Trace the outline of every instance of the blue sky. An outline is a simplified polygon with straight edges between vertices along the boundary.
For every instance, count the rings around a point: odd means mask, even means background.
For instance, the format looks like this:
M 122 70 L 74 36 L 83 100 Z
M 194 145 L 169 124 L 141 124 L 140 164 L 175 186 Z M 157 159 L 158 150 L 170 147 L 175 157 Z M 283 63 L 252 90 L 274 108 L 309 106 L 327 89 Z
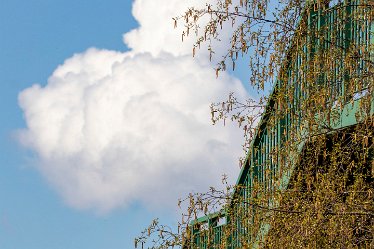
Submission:
M 237 166 L 235 162 L 240 153 L 240 135 L 235 128 L 210 128 L 209 117 L 204 119 L 205 109 L 211 101 L 224 97 L 229 90 L 236 90 L 244 98 L 246 94 L 238 80 L 227 74 L 213 83 L 211 65 L 204 60 L 204 53 L 195 63 L 187 52 L 190 48 L 180 48 L 179 39 L 167 24 L 163 23 L 151 1 L 139 1 L 138 18 L 142 29 L 131 14 L 132 0 L 87 1 L 59 0 L 34 0 L 30 1 L 2 0 L 0 4 L 0 81 L 1 85 L 0 166 L 0 249 L 57 249 L 100 248 L 104 249 L 133 248 L 133 237 L 155 217 L 159 217 L 167 223 L 172 223 L 175 219 L 173 206 L 177 196 L 193 191 L 201 191 L 209 185 L 201 175 L 210 175 L 213 184 L 219 182 L 219 174 Z M 116 133 L 107 133 L 108 124 L 104 123 L 80 140 L 66 131 L 61 139 L 61 150 L 53 144 L 43 143 L 51 137 L 58 136 L 52 128 L 58 122 L 48 119 L 60 111 L 52 107 L 39 107 L 43 102 L 54 106 L 70 100 L 52 98 L 49 94 L 64 96 L 62 90 L 70 84 L 78 84 L 85 96 L 92 92 L 84 84 L 94 84 L 103 89 L 93 94 L 118 97 L 117 92 L 132 99 L 135 95 L 128 93 L 152 88 L 154 96 L 162 96 L 150 103 L 137 101 L 137 111 L 124 113 L 124 120 L 114 118 Z M 91 119 L 85 120 L 85 127 L 117 115 L 106 115 L 113 105 L 125 112 L 130 102 L 112 101 L 102 106 L 99 97 L 94 98 L 97 111 Z M 101 69 L 101 58 L 106 60 L 112 71 L 109 76 L 91 80 L 87 73 L 96 74 L 95 68 Z M 108 136 L 121 138 L 116 141 L 105 142 L 105 150 L 82 145 L 73 155 L 69 154 L 79 140 L 79 144 L 98 143 L 109 140 Z M 148 120 L 160 132 L 166 125 L 168 132 L 155 136 L 149 131 Z M 125 174 L 117 179 L 117 174 L 109 170 L 121 170 L 138 175 L 131 177 Z M 79 96 L 75 96 L 85 108 L 94 100 L 88 98 L 81 101 Z M 139 28 L 138 32 L 127 36 L 124 44 L 122 35 L 135 28 Z M 169 107 L 179 105 L 188 111 L 179 113 Z M 39 88 L 19 95 L 34 84 L 39 84 Z M 83 168 L 77 176 L 70 164 Z M 182 8 L 176 4 L 174 9 L 159 9 L 165 13 Z M 161 79 L 175 73 L 176 77 L 167 78 L 164 88 Z M 68 119 L 64 119 L 63 125 L 75 129 Z M 148 110 L 147 106 L 160 103 L 160 108 Z M 85 158 L 92 153 L 99 158 L 91 161 Z M 77 53 L 81 55 L 69 62 L 63 62 Z M 72 109 L 86 110 L 79 105 L 72 105 Z M 165 193 L 171 188 L 176 188 L 175 193 Z M 20 138 L 19 130 L 24 130 L 25 136 Z M 151 30 L 148 25 L 153 22 L 156 27 Z M 153 166 L 142 162 L 145 157 Z M 185 87 L 190 80 L 193 88 Z M 231 171 L 235 179 L 238 170 Z M 155 16 L 146 11 L 154 9 Z M 141 116 L 143 103 L 145 116 Z M 115 86 L 120 90 L 106 89 Z M 193 150 L 197 146 L 202 152 Z M 54 72 L 60 64 L 60 71 Z M 140 138 L 132 136 L 139 133 Z M 118 128 L 124 126 L 124 132 Z M 94 180 L 89 179 L 92 173 Z M 122 81 L 126 83 L 123 89 Z

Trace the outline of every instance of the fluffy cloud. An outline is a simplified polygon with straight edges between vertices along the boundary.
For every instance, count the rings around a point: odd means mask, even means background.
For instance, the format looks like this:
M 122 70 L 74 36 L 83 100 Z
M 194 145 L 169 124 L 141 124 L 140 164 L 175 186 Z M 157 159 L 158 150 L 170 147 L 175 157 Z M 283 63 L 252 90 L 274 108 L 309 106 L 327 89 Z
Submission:
M 218 182 L 222 174 L 228 172 L 236 175 L 236 161 L 241 152 L 240 145 L 240 131 L 232 127 L 212 126 L 210 122 L 209 103 L 224 99 L 229 91 L 234 91 L 244 98 L 246 93 L 240 81 L 224 73 L 216 80 L 211 65 L 201 60 L 195 60 L 181 48 L 164 45 L 176 43 L 173 39 L 162 34 L 163 27 L 160 22 L 160 30 L 154 34 L 155 27 L 140 21 L 140 28 L 125 35 L 125 40 L 132 51 L 126 52 L 91 49 L 67 59 L 50 77 L 46 86 L 34 85 L 19 93 L 19 103 L 24 112 L 27 128 L 20 132 L 20 141 L 26 146 L 35 151 L 39 158 L 38 169 L 58 191 L 69 205 L 81 209 L 92 209 L 103 213 L 118 207 L 125 207 L 133 202 L 140 202 L 148 206 L 167 206 L 174 205 L 177 198 L 191 191 L 201 191 Z M 164 9 L 164 4 L 155 5 L 153 1 L 139 0 L 134 3 L 134 14 L 138 20 L 150 15 L 149 10 L 153 9 L 155 15 Z M 169 13 L 180 12 L 186 6 L 179 6 L 179 1 L 168 1 Z M 145 42 L 152 33 L 153 39 Z
M 134 2 L 132 14 L 138 22 L 140 26 L 136 29 L 124 34 L 124 41 L 133 51 L 140 52 L 149 52 L 157 56 L 161 51 L 168 52 L 175 55 L 183 55 L 190 54 L 194 40 L 191 38 L 186 38 L 182 47 L 181 44 L 181 36 L 183 28 L 183 23 L 180 23 L 177 28 L 174 28 L 174 23 L 172 18 L 180 15 L 191 6 L 200 7 L 204 7 L 207 1 L 194 0 L 180 1 L 175 1 L 161 0 L 157 1 L 151 0 L 139 0 Z M 155 36 L 159 39 L 154 39 Z
M 193 45 L 196 40 L 196 35 L 192 30 L 189 36 L 184 38 L 182 46 L 182 32 L 185 28 L 185 24 L 183 18 L 179 21 L 177 27 L 174 27 L 174 23 L 173 18 L 181 15 L 189 8 L 193 7 L 197 9 L 202 8 L 206 8 L 207 3 L 214 5 L 217 0 L 186 0 L 182 1 L 174 0 L 136 0 L 133 6 L 133 15 L 140 25 L 139 27 L 123 35 L 123 39 L 127 46 L 135 52 L 148 52 L 156 56 L 161 52 L 167 52 L 177 56 L 191 54 Z M 219 61 L 226 52 L 227 47 L 231 44 L 229 40 L 231 37 L 229 32 L 235 28 L 237 24 L 233 24 L 229 22 L 223 24 L 222 32 L 219 32 L 217 37 L 219 41 L 211 41 L 215 51 L 213 60 Z M 204 43 L 198 53 L 199 60 L 208 59 L 207 43 Z M 201 17 L 200 24 L 201 28 L 208 20 L 208 16 Z M 232 1 L 238 4 L 238 0 Z

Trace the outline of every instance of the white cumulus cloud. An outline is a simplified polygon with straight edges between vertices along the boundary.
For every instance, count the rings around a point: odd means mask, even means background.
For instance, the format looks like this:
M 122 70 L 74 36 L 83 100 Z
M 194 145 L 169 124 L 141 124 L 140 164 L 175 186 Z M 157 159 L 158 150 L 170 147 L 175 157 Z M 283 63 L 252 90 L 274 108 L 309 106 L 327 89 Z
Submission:
M 131 50 L 127 52 L 103 50 L 92 48 L 68 59 L 54 71 L 44 87 L 36 84 L 19 93 L 19 103 L 24 113 L 27 128 L 21 131 L 19 137 L 21 142 L 36 153 L 38 157 L 38 169 L 55 188 L 69 205 L 81 209 L 89 209 L 101 212 L 106 212 L 119 207 L 125 207 L 137 201 L 151 207 L 161 207 L 175 205 L 176 199 L 192 191 L 202 191 L 211 185 L 217 184 L 223 172 L 237 174 L 237 159 L 241 152 L 240 146 L 241 140 L 240 131 L 232 127 L 211 126 L 209 104 L 224 99 L 231 90 L 244 98 L 246 93 L 240 81 L 223 72 L 217 80 L 209 63 L 193 59 L 181 45 L 168 36 L 164 37 L 162 32 L 165 28 L 162 22 L 154 26 L 140 22 L 140 28 L 125 35 L 125 40 Z M 150 17 L 150 9 L 163 11 L 166 4 L 170 13 L 180 12 L 185 8 L 177 0 L 161 1 L 157 6 L 156 1 L 138 0 L 134 3 L 134 14 L 138 20 Z M 164 44 L 174 44 L 172 49 Z M 153 36 L 152 40 L 148 40 L 149 35 Z

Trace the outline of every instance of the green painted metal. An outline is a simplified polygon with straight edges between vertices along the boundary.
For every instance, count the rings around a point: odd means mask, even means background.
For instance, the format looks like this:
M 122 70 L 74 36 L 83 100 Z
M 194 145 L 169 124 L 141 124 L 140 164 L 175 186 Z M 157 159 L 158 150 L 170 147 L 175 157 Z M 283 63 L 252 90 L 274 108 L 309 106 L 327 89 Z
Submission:
M 233 195 L 239 195 L 245 200 L 249 199 L 252 195 L 251 189 L 255 180 L 271 191 L 272 183 L 280 171 L 278 166 L 280 158 L 273 152 L 275 148 L 290 139 L 290 129 L 296 129 L 301 136 L 307 136 L 306 131 L 302 129 L 303 121 L 297 114 L 301 107 L 298 99 L 303 98 L 306 94 L 300 74 L 301 56 L 296 56 L 288 64 L 288 82 L 277 82 L 258 127 L 256 135 L 252 142 L 244 165 L 241 171 L 236 184 L 243 187 L 237 190 Z M 359 9 L 358 5 L 366 2 L 362 0 L 347 0 L 345 5 L 341 4 L 337 6 L 311 11 L 308 17 L 308 29 L 318 29 L 322 34 L 318 37 L 307 37 L 308 41 L 312 46 L 303 48 L 303 52 L 312 56 L 321 47 L 327 50 L 333 41 L 337 46 L 349 47 L 353 43 L 369 51 L 370 59 L 374 60 L 374 24 L 363 17 L 362 22 L 352 20 L 352 14 L 365 15 L 367 9 L 363 8 Z M 248 218 L 248 224 L 239 224 L 239 219 L 225 221 L 229 223 L 237 222 L 234 231 L 225 231 L 230 227 L 223 224 L 217 224 L 217 220 L 231 210 L 227 210 L 199 218 L 191 223 L 192 229 L 193 248 L 225 248 L 230 249 L 241 248 L 240 235 L 246 234 L 248 241 L 254 242 L 254 248 L 258 247 L 258 243 L 271 227 L 267 224 L 263 224 L 258 234 L 251 237 L 250 226 L 252 221 Z M 357 115 L 358 107 L 361 103 L 361 97 L 367 93 L 367 86 L 363 85 L 354 96 L 350 96 L 349 100 L 344 101 L 344 105 L 334 107 L 337 116 L 328 120 L 324 117 L 315 116 L 318 121 L 327 122 L 335 129 L 339 129 L 356 124 L 362 120 L 364 116 Z M 289 84 L 294 90 L 293 100 L 288 103 L 292 112 L 272 125 L 268 124 L 277 108 L 274 97 L 280 84 Z M 340 98 L 347 98 L 345 88 L 346 75 L 340 74 L 343 66 L 341 61 L 336 61 L 333 68 L 337 72 L 332 79 L 328 79 L 321 73 L 321 83 L 331 85 L 331 102 L 336 101 Z M 281 189 L 286 189 L 292 173 L 292 167 L 287 172 L 283 172 Z M 365 73 L 365 61 L 360 61 L 360 70 L 354 73 L 361 74 Z M 298 146 L 298 154 L 302 151 L 305 141 L 301 140 Z M 374 114 L 374 98 L 372 95 L 370 116 Z M 295 163 L 299 155 L 289 155 Z M 274 206 L 278 205 L 269 200 L 269 205 Z

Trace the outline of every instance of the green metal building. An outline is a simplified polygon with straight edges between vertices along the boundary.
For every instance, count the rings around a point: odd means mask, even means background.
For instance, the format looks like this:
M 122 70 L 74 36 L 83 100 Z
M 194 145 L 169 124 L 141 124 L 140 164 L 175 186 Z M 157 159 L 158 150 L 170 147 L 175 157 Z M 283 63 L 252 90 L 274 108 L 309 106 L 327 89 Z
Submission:
M 192 222 L 190 241 L 187 248 L 259 248 L 268 234 L 272 232 L 272 227 L 266 219 L 257 221 L 256 213 L 261 212 L 264 216 L 275 214 L 271 210 L 276 210 L 281 204 L 281 200 L 272 197 L 288 189 L 298 174 L 303 171 L 303 158 L 307 150 L 313 148 L 313 141 L 318 140 L 320 135 L 324 135 L 326 143 L 331 143 L 332 135 L 342 136 L 350 129 L 355 129 L 361 124 L 366 124 L 366 129 L 372 130 L 374 105 L 373 89 L 374 47 L 374 33 L 373 16 L 374 2 L 369 0 L 347 0 L 332 7 L 329 3 L 323 5 L 311 3 L 299 22 L 304 24 L 305 32 L 300 32 L 300 37 L 295 37 L 289 48 L 286 61 L 281 69 L 254 138 L 251 143 L 248 154 L 237 181 L 231 204 L 220 212 L 202 217 Z M 262 201 L 256 202 L 259 192 L 262 197 Z M 319 92 L 323 98 L 318 99 Z

